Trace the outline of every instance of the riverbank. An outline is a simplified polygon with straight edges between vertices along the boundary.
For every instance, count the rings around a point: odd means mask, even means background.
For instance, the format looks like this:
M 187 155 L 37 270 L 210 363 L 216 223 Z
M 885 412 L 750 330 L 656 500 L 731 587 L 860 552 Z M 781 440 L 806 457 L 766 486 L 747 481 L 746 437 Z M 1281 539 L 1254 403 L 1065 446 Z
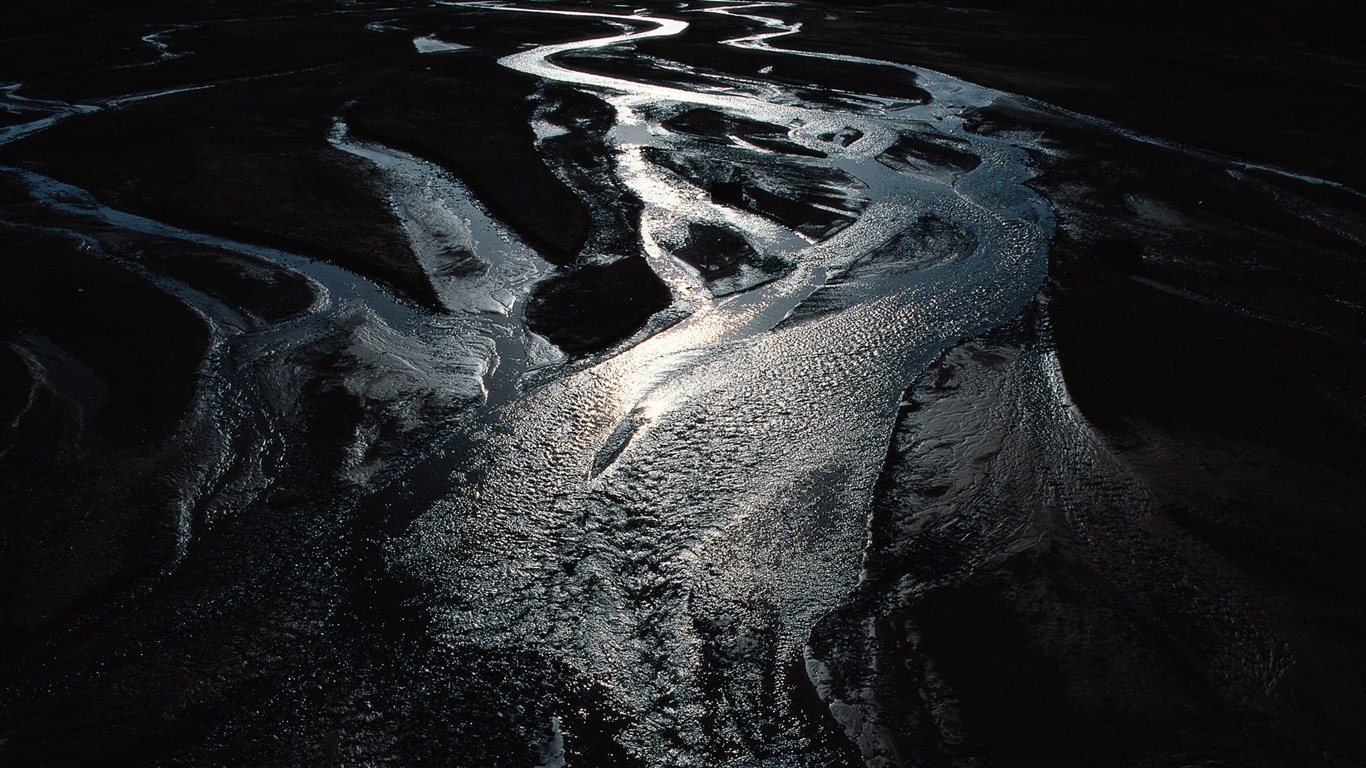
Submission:
M 1366 453 L 1364 209 L 1356 193 L 1248 164 L 1347 180 L 1354 128 L 1337 100 L 1360 73 L 1309 55 L 1230 58 L 1237 44 L 943 6 L 762 6 L 752 16 L 660 5 L 658 26 L 635 23 L 636 6 L 576 3 L 626 20 L 443 6 L 151 0 L 120 9 L 64 0 L 0 35 L 1 131 L 35 121 L 0 153 L 0 352 L 0 758 L 16 765 L 449 765 L 779 764 L 809 768 L 871 764 L 1328 766 L 1362 761 L 1366 645 L 1358 457 Z M 717 44 L 795 28 L 770 42 L 955 71 L 1022 98 L 896 67 Z M 1042 106 L 1033 96 L 1189 145 L 1188 151 Z M 591 39 L 654 28 L 679 32 L 592 52 Z M 545 58 L 543 45 L 583 40 L 578 52 Z

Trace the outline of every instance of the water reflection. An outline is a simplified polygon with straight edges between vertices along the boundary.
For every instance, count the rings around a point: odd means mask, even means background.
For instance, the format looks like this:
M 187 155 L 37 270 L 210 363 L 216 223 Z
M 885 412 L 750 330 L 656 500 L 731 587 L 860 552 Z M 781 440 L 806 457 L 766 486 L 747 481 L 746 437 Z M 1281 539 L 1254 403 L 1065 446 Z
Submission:
M 395 551 L 401 564 L 437 584 L 450 601 L 433 606 L 440 635 L 451 643 L 531 645 L 603 683 L 632 718 L 620 738 L 627 751 L 652 764 L 793 765 L 798 755 L 815 764 L 828 757 L 803 729 L 788 692 L 806 667 L 796 662 L 815 618 L 837 603 L 857 581 L 870 500 L 902 389 L 947 343 L 1012 318 L 1040 286 L 1051 223 L 1047 209 L 1024 184 L 1030 175 L 1022 148 L 963 132 L 960 114 L 988 96 L 983 90 L 929 74 L 920 81 L 933 98 L 922 106 L 858 93 L 857 109 L 816 108 L 773 82 L 739 92 L 684 88 L 578 70 L 563 63 L 571 55 L 678 34 L 689 27 L 679 18 L 487 5 L 511 13 L 562 14 L 630 25 L 622 34 L 529 49 L 500 60 L 513 69 L 594 93 L 612 105 L 617 123 L 607 135 L 617 177 L 641 202 L 640 249 L 672 291 L 679 321 L 564 378 L 526 392 L 482 436 L 476 459 Z M 720 296 L 720 284 L 677 255 L 698 225 L 736 233 L 756 259 L 775 258 L 782 266 Z M 944 174 L 937 165 L 888 164 L 883 156 L 906 135 L 947 135 L 979 162 Z M 727 42 L 761 48 L 796 26 L 749 12 L 773 5 L 703 8 L 757 25 L 762 31 Z M 834 226 L 807 226 L 822 216 Z

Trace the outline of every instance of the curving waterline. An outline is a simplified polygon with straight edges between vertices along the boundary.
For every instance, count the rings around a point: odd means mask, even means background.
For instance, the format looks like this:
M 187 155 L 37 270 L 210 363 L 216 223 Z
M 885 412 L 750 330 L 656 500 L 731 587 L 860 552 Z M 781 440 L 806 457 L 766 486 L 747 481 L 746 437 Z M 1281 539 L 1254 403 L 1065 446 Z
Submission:
M 758 686 L 719 702 L 713 695 L 701 661 L 717 634 L 749 632 L 778 660 L 800 655 L 812 624 L 846 595 L 859 578 L 870 503 L 903 388 L 948 344 L 1009 320 L 1034 296 L 1044 277 L 1052 219 L 1046 204 L 1023 184 L 1030 176 L 1022 147 L 964 132 L 958 115 L 988 93 L 947 78 L 924 83 L 935 99 L 925 106 L 873 114 L 826 110 L 729 93 L 696 91 L 575 71 L 553 61 L 557 55 L 681 33 L 688 24 L 672 18 L 485 5 L 513 13 L 549 13 L 649 26 L 606 37 L 534 48 L 501 59 L 507 67 L 596 93 L 615 107 L 618 127 L 607 135 L 621 181 L 640 197 L 642 250 L 690 315 L 683 321 L 588 368 L 526 393 L 477 436 L 473 457 L 450 475 L 450 488 L 393 546 L 396 563 L 433 583 L 436 641 L 453 646 L 528 647 L 561 660 L 604 684 L 632 718 L 620 739 L 625 749 L 652 764 L 695 765 L 710 759 L 718 737 L 742 744 L 723 764 L 789 766 L 796 754 L 817 754 L 785 700 L 746 710 L 738 702 L 771 699 L 763 685 L 806 685 L 795 668 L 777 664 L 774 684 L 736 671 L 726 685 Z M 790 140 L 822 151 L 865 188 L 870 202 L 855 222 L 831 238 L 816 243 L 761 217 L 716 204 L 701 190 L 650 163 L 643 149 L 687 146 L 688 138 L 667 133 L 659 116 L 699 106 L 791 127 Z M 688 221 L 727 222 L 763 252 L 781 254 L 798 266 L 790 275 L 741 295 L 714 301 L 698 277 L 659 246 L 659 233 Z M 864 279 L 851 269 L 862 257 L 927 216 L 953 223 L 976 242 L 970 254 Z M 894 171 L 876 159 L 904 133 L 951 137 L 982 161 L 957 177 Z M 835 276 L 843 277 L 840 309 L 791 324 L 781 321 Z M 848 146 L 819 137 L 847 127 L 863 134 Z

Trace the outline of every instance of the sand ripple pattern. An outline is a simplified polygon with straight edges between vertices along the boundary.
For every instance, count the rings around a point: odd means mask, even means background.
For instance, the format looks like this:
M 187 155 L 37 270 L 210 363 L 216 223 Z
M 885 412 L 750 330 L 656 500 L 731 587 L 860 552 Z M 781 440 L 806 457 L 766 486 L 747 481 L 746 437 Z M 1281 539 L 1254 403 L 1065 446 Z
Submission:
M 555 58 L 684 32 L 686 20 L 507 7 L 507 12 L 591 15 L 630 27 L 618 36 L 534 48 L 503 59 L 505 66 L 597 94 L 616 108 L 618 126 L 610 134 L 622 182 L 641 198 L 641 247 L 688 317 L 627 349 L 511 401 L 476 437 L 475 456 L 450 474 L 448 491 L 390 548 L 395 564 L 435 585 L 434 632 L 445 645 L 532 647 L 602 682 L 631 719 L 620 739 L 630 753 L 655 765 L 816 765 L 829 758 L 803 736 L 789 696 L 812 625 L 854 587 L 859 577 L 869 507 L 904 388 L 948 345 L 1012 319 L 1035 295 L 1045 274 L 1052 214 L 1028 187 L 1024 148 L 963 130 L 964 111 L 990 103 L 996 94 L 931 73 L 919 75 L 932 100 L 912 105 L 865 96 L 859 111 L 811 107 L 773 91 L 694 90 L 580 72 Z M 828 171 L 849 222 L 817 236 L 724 200 L 651 157 L 758 152 L 755 147 L 719 147 L 670 130 L 663 123 L 694 109 L 787 128 L 786 142 L 810 150 L 800 162 Z M 692 221 L 739 229 L 755 250 L 795 265 L 789 274 L 740 293 L 715 299 L 697 273 L 660 246 L 666 232 Z M 887 152 L 906 136 L 955 147 L 970 163 L 891 162 Z M 767 32 L 733 44 L 758 45 L 794 30 L 757 6 L 714 11 L 745 14 Z M 771 164 L 799 162 L 773 150 Z

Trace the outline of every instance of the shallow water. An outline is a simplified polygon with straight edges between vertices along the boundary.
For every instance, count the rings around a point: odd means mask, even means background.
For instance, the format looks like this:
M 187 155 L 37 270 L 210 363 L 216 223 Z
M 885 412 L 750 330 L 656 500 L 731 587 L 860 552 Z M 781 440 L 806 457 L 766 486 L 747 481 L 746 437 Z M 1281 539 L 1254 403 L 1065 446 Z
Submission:
M 554 57 L 684 32 L 685 18 L 567 12 L 631 24 L 621 35 L 535 48 L 503 58 L 504 66 L 598 94 L 615 108 L 617 127 L 608 134 L 620 178 L 645 204 L 640 223 L 643 252 L 689 316 L 641 342 L 522 395 L 476 436 L 471 456 L 449 474 L 450 488 L 390 547 L 395 564 L 429 583 L 434 636 L 443 644 L 532 648 L 602 682 L 633 718 L 620 738 L 630 753 L 654 764 L 796 765 L 831 759 L 830 751 L 803 732 L 791 691 L 805 684 L 799 658 L 814 621 L 847 594 L 859 579 L 869 506 L 903 388 L 947 345 L 1011 319 L 1034 295 L 1043 280 L 1052 214 L 1023 183 L 1031 176 L 1021 147 L 964 132 L 959 116 L 995 95 L 937 74 L 918 80 L 934 96 L 928 104 L 846 112 L 796 105 L 797 97 L 685 89 L 577 71 Z M 803 235 L 760 213 L 719 203 L 698 185 L 650 161 L 651 151 L 720 155 L 721 162 L 790 163 L 799 159 L 734 140 L 722 147 L 664 127 L 670 117 L 697 108 L 785 127 L 787 140 L 829 156 L 800 163 L 843 172 L 850 184 L 832 192 L 863 198 L 850 223 L 823 239 Z M 722 225 L 741 232 L 757 252 L 796 264 L 791 274 L 726 299 L 715 300 L 696 272 L 660 246 L 667 233 L 691 221 Z M 877 159 L 904 134 L 955 142 L 981 162 L 965 173 L 891 168 Z M 916 241 L 914 255 L 878 249 L 929 218 L 971 241 L 970 251 L 937 253 L 931 243 Z M 788 32 L 766 6 L 752 6 L 743 18 Z M 731 42 L 768 49 L 767 35 Z M 500 6 L 506 13 L 560 13 L 553 10 Z
M 1188 745 L 1242 740 L 1276 717 L 1291 729 L 1357 694 L 1316 696 L 1295 674 L 1314 665 L 1344 691 L 1354 686 L 1315 621 L 1357 614 L 1262 586 L 1340 544 L 1317 475 L 1223 442 L 1179 411 L 1180 436 L 1150 425 L 1101 437 L 1074 402 L 1157 399 L 1111 409 L 1142 421 L 1209 377 L 1253 404 L 1264 386 L 1290 414 L 1303 389 L 1224 358 L 1278 354 L 1329 382 L 1310 359 L 1326 340 L 1356 339 L 1348 243 L 1362 243 L 1360 221 L 1285 177 L 913 66 L 800 50 L 802 9 L 775 2 L 578 6 L 490 2 L 387 5 L 357 1 L 273 18 L 165 19 L 116 31 L 138 63 L 0 87 L 0 233 L 21 249 L 7 264 L 43 290 L 36 329 L 4 338 L 3 364 L 26 377 L 19 404 L 33 475 L 0 463 L 0 495 L 39 527 L 15 542 L 27 561 L 14 604 L 41 618 L 0 693 L 0 761 L 85 764 L 299 765 L 886 766 L 961 760 L 994 763 L 997 747 L 1070 758 L 1135 733 L 1144 764 L 1205 759 Z M 180 342 L 190 403 L 163 435 L 105 435 L 99 412 L 159 375 L 152 367 L 164 322 L 203 323 L 205 343 Z M 82 296 L 44 283 L 28 248 L 55 255 L 66 274 L 128 272 L 128 295 L 167 299 L 91 335 L 139 353 L 123 370 L 60 321 Z M 131 151 L 125 179 L 62 165 L 95 142 L 85 120 Z M 184 116 L 186 135 L 140 155 L 135 127 Z M 180 154 L 218 164 L 243 159 L 248 172 L 161 175 Z M 339 197 L 275 171 L 268 155 L 339 180 Z M 625 335 L 592 336 L 592 324 L 632 298 L 659 312 L 623 310 Z M 1260 537 L 1287 549 L 1244 572 L 1240 542 Z M 900 13 L 847 10 L 846 28 L 880 30 Z M 373 253 L 328 234 L 378 235 Z M 175 206 L 180 193 L 223 207 Z M 378 120 L 377 106 L 415 121 Z

